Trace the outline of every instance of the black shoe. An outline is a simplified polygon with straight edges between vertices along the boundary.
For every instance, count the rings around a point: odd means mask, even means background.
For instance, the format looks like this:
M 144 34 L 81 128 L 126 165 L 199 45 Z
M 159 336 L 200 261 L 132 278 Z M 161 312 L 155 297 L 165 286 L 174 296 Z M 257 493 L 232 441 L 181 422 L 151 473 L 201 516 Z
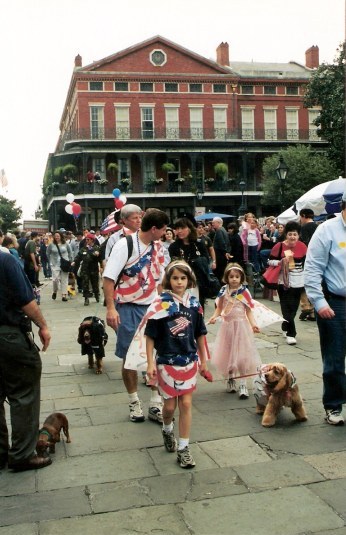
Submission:
M 100 299 L 100 297 L 99 296 L 95 296 L 96 302 L 99 303 Z
M 43 468 L 52 464 L 52 459 L 49 457 L 43 457 L 36 455 L 27 460 L 19 463 L 8 464 L 8 468 L 16 472 Z
M 89 304 L 89 298 L 85 298 L 84 302 L 84 306 L 88 306 Z
M 65 296 L 63 296 L 62 299 L 62 301 L 67 302 L 68 300 L 69 299 Z
M 57 295 L 56 292 L 53 292 L 52 295 L 52 299 L 55 300 Z
M 6 467 L 7 463 L 7 455 L 3 456 L 1 456 L 0 459 L 0 470 L 2 470 Z
M 310 314 L 310 312 L 308 311 L 304 311 L 300 313 L 299 320 L 304 321 L 308 320 L 307 319 Z
M 311 315 L 310 315 L 305 318 L 309 321 L 313 321 L 314 322 L 316 321 L 316 317 Z

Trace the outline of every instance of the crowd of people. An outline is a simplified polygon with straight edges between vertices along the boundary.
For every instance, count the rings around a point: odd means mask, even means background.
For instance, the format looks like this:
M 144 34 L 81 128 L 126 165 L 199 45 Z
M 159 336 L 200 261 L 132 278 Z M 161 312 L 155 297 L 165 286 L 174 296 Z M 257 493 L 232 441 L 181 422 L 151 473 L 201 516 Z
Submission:
M 208 223 L 198 222 L 188 214 L 171 223 L 166 213 L 158 209 L 148 209 L 144 212 L 135 204 L 125 205 L 115 216 L 118 229 L 107 237 L 89 229 L 75 233 L 61 229 L 40 237 L 36 232 L 18 237 L 0 233 L 0 340 L 3 348 L 0 359 L 0 392 L 2 404 L 0 411 L 0 468 L 6 465 L 17 471 L 44 467 L 51 463 L 49 457 L 37 455 L 34 446 L 38 428 L 41 361 L 37 347 L 32 341 L 31 320 L 37 325 L 44 350 L 48 347 L 50 336 L 47 326 L 38 306 L 39 275 L 42 267 L 45 279 L 53 280 L 52 300 L 56 300 L 60 290 L 62 302 L 68 302 L 69 287 L 74 285 L 82 293 L 87 307 L 91 296 L 99 303 L 102 287 L 107 325 L 116 332 L 115 355 L 122 359 L 122 379 L 128 395 L 130 422 L 144 422 L 145 417 L 138 390 L 140 356 L 146 355 L 146 380 L 151 389 L 148 418 L 162 425 L 163 442 L 167 452 L 177 452 L 177 461 L 183 469 L 196 466 L 189 447 L 192 412 L 192 398 L 198 374 L 210 379 L 207 363 L 207 325 L 221 320 L 211 361 L 226 380 L 227 393 L 238 392 L 240 400 L 249 398 L 246 377 L 253 374 L 261 363 L 253 336 L 260 331 L 253 314 L 256 304 L 247 286 L 246 269 L 249 264 L 256 273 L 265 271 L 268 266 L 280 266 L 277 290 L 283 319 L 281 327 L 288 345 L 297 344 L 295 318 L 300 305 L 300 321 L 317 321 L 321 342 L 324 392 L 323 399 L 327 424 L 343 425 L 342 404 L 346 402 L 345 357 L 346 339 L 345 335 L 346 195 L 344 193 L 339 217 L 317 226 L 311 210 L 305 209 L 300 212 L 301 223 L 290 221 L 284 227 L 269 216 L 261 226 L 252 212 L 225 227 L 222 219 L 216 216 Z M 200 258 L 204 258 L 210 272 L 214 273 L 222 285 L 211 318 L 205 318 L 206 295 L 196 267 Z M 3 406 L 6 397 L 10 402 L 12 425 L 12 442 L 10 446 Z M 174 414 L 179 408 L 179 439 L 174 436 Z M 19 336 L 15 358 L 9 340 L 14 333 Z M 24 389 L 31 391 L 25 408 L 20 401 Z M 23 372 L 29 351 L 32 373 Z

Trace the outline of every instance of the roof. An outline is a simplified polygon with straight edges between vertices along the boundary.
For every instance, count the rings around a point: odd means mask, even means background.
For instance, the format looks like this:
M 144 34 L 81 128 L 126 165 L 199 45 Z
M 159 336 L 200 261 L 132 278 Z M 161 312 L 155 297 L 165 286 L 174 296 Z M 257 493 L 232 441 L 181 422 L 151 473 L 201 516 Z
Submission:
M 312 70 L 296 62 L 280 63 L 252 62 L 244 62 L 232 61 L 230 67 L 232 72 L 242 77 L 266 78 L 297 79 L 310 79 Z

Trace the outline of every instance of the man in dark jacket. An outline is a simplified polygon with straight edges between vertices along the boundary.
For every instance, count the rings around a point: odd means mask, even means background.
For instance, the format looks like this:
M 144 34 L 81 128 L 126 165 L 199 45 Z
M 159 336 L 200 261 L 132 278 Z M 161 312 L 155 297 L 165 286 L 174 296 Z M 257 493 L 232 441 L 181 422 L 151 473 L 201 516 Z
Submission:
M 314 221 L 314 213 L 312 209 L 304 208 L 299 211 L 301 227 L 300 235 L 300 239 L 307 247 L 313 235 L 317 228 L 317 225 Z M 315 313 L 313 306 L 308 299 L 305 290 L 301 293 L 300 303 L 301 313 L 299 317 L 300 321 L 316 321 Z
M 35 300 L 32 287 L 19 262 L 10 254 L 0 252 L 0 408 L 0 469 L 4 468 L 8 462 L 8 468 L 19 471 L 42 468 L 48 466 L 52 462 L 50 458 L 37 455 L 35 451 L 39 428 L 40 402 L 40 382 L 42 365 L 39 351 L 33 339 L 33 334 L 31 330 L 31 320 L 39 327 L 38 333 L 43 345 L 42 350 L 46 350 L 50 341 L 50 334 L 45 320 Z M 9 446 L 9 435 L 6 421 L 4 404 L 6 398 L 9 402 L 12 428 L 12 444 Z
M 214 271 L 216 276 L 221 283 L 225 268 L 229 259 L 231 258 L 230 253 L 230 245 L 227 231 L 223 226 L 223 222 L 222 218 L 218 217 L 214 217 L 212 221 L 212 225 L 215 232 L 213 243 L 214 251 L 215 249 L 216 267 Z

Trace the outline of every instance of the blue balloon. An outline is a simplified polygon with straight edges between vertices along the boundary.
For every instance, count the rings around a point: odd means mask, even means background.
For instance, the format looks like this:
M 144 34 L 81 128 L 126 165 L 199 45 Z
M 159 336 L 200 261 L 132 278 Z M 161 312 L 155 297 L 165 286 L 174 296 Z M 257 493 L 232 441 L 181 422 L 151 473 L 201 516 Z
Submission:
M 119 197 L 121 193 L 120 189 L 119 188 L 115 188 L 112 193 L 114 194 L 112 195 L 116 198 L 120 198 Z

